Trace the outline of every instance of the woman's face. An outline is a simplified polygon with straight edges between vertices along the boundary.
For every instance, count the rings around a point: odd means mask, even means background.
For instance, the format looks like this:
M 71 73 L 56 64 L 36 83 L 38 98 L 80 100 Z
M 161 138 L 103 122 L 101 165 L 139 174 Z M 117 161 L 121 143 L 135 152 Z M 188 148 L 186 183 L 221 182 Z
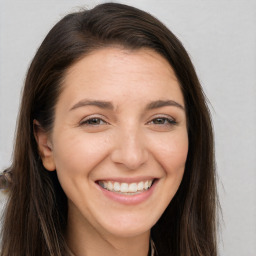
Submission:
M 72 66 L 68 71 L 64 80 L 63 90 L 57 103 L 53 130 L 49 137 L 41 135 L 44 146 L 41 152 L 44 165 L 48 170 L 56 170 L 61 185 L 68 198 L 68 212 L 69 220 L 80 228 L 84 228 L 106 234 L 125 237 L 138 235 L 149 231 L 152 226 L 156 223 L 172 199 L 182 180 L 188 149 L 188 139 L 183 95 L 174 72 L 167 61 L 153 50 L 145 49 L 131 51 L 113 47 L 95 51 Z

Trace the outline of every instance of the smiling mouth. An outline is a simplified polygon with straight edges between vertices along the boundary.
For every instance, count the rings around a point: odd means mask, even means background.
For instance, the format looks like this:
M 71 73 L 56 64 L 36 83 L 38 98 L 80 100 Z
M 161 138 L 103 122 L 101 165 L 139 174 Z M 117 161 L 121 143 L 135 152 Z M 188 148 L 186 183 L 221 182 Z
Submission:
M 107 181 L 98 181 L 97 184 L 104 189 L 113 192 L 126 195 L 134 195 L 139 194 L 146 191 L 150 189 L 154 182 L 154 178 L 150 180 L 142 181 L 138 182 L 134 183 L 136 182 L 131 183 Z

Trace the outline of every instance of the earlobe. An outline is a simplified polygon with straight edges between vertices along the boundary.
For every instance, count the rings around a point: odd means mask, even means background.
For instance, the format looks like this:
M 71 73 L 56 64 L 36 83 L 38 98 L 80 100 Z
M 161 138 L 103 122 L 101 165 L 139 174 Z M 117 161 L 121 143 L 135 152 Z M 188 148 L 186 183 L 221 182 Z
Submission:
M 38 152 L 42 160 L 42 162 L 45 168 L 49 171 L 54 171 L 56 168 L 53 155 L 53 151 L 52 144 L 49 137 L 49 134 L 45 131 L 37 120 L 33 120 L 33 130 L 34 136 L 36 140 L 38 148 Z

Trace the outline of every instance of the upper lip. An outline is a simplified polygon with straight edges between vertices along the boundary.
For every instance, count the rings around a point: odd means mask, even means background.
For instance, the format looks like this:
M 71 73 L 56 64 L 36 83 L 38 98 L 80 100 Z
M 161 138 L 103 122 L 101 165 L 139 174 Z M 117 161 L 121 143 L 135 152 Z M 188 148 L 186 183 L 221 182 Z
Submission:
M 96 182 L 103 181 L 110 181 L 122 183 L 135 183 L 143 181 L 158 179 L 156 177 L 152 176 L 142 176 L 140 177 L 108 177 L 96 180 Z

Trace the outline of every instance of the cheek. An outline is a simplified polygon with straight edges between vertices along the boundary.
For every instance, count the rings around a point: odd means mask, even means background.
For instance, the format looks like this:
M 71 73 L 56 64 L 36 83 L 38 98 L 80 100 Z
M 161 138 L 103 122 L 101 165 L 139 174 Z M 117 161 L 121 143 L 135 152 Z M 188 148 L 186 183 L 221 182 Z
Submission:
M 84 199 L 81 195 L 84 189 L 86 190 L 90 189 L 91 184 L 90 181 L 93 175 L 94 171 L 98 164 L 102 162 L 108 154 L 107 141 L 106 137 L 95 136 L 86 134 L 82 132 L 78 134 L 70 133 L 65 133 L 59 134 L 58 138 L 54 142 L 54 158 L 56 166 L 56 170 L 59 182 L 60 182 L 61 186 L 69 200 L 76 204 L 80 204 L 85 205 Z
M 87 176 L 89 175 L 91 170 L 107 156 L 108 152 L 108 137 L 90 134 L 89 135 L 82 132 L 77 133 L 79 134 L 72 134 L 64 133 L 58 136 L 58 140 L 54 141 L 54 158 L 56 166 L 56 169 L 59 174 L 64 174 L 69 176 L 76 177 L 76 175 Z
M 168 175 L 175 175 L 177 174 L 178 176 L 183 175 L 183 173 L 187 157 L 188 149 L 188 139 L 187 132 L 185 131 L 183 132 L 169 134 L 157 141 L 159 142 L 154 144 L 156 145 L 154 148 L 154 154 L 158 161 L 165 171 L 167 176 Z

